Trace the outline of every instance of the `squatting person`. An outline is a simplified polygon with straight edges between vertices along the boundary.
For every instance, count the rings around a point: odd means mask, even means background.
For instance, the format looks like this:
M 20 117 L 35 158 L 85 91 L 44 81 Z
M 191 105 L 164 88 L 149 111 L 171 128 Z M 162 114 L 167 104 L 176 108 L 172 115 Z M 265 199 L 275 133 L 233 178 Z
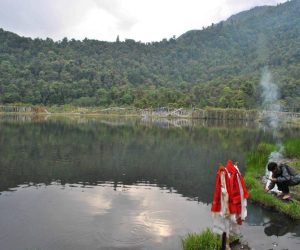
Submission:
M 278 164 L 275 162 L 269 162 L 267 167 L 269 172 L 270 170 L 272 173 L 272 177 L 269 178 L 270 182 L 270 184 L 266 187 L 266 191 L 268 191 L 274 188 L 275 184 L 277 185 L 279 191 L 281 191 L 282 192 L 278 195 L 280 196 L 285 200 L 290 199 L 291 197 L 289 190 L 289 186 L 293 186 L 299 184 L 300 182 L 300 176 L 294 169 L 289 166 L 285 164 Z

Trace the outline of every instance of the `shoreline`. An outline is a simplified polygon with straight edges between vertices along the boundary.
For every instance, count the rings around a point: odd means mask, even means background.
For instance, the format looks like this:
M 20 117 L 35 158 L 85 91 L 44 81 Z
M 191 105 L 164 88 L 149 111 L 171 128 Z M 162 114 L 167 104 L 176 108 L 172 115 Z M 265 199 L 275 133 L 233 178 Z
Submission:
M 296 186 L 290 187 L 291 193 L 293 198 L 287 202 L 282 200 L 278 198 L 270 192 L 265 192 L 264 189 L 263 177 L 265 174 L 266 163 L 268 162 L 268 157 L 270 153 L 279 150 L 277 146 L 272 144 L 262 143 L 257 146 L 256 151 L 250 153 L 247 158 L 246 164 L 245 177 L 245 181 L 249 191 L 250 199 L 254 202 L 262 206 L 267 209 L 276 211 L 280 213 L 284 214 L 292 219 L 296 220 L 300 220 L 300 185 Z M 284 143 L 285 153 L 284 157 L 289 166 L 293 167 L 300 174 L 300 139 L 295 138 L 289 140 Z
M 133 107 L 111 107 L 107 108 L 97 107 L 88 107 L 62 106 L 51 106 L 9 105 L 0 105 L 0 115 L 16 114 L 21 115 L 35 115 L 64 116 L 113 116 L 150 118 L 187 119 L 219 120 L 226 120 L 252 122 L 262 122 L 273 119 L 275 115 L 279 120 L 283 120 L 284 122 L 298 126 L 300 126 L 300 113 L 267 111 L 257 110 L 234 109 L 210 108 L 199 109 L 197 108 L 170 108 L 164 107 L 156 108 L 140 109 Z

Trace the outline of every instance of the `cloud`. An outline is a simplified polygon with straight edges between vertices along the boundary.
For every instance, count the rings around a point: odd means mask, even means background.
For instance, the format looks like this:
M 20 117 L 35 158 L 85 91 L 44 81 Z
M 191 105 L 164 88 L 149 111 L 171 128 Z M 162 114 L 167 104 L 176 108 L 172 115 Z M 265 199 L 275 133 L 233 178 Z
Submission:
M 275 4 L 282 2 L 286 2 L 283 0 L 250 0 L 252 1 L 246 0 L 226 0 L 225 3 L 226 4 L 232 6 L 236 6 L 237 8 L 244 7 L 258 6 L 269 5 L 277 5 Z
M 286 0 L 223 0 L 221 5 L 219 5 L 218 10 L 216 16 L 218 20 L 222 20 L 226 19 L 232 15 L 236 14 L 242 11 L 248 10 L 254 7 L 267 5 L 268 6 L 273 6 L 280 3 L 286 2 Z
M 117 20 L 117 27 L 122 30 L 129 30 L 137 23 L 138 19 L 134 17 L 134 13 L 130 13 L 128 9 L 125 4 L 125 3 L 132 2 L 134 1 L 110 0 L 94 0 L 98 7 L 99 8 L 106 11 L 111 15 Z
M 83 1 L 53 0 L 1 0 L 0 5 L 0 23 L 2 28 L 18 32 L 20 34 L 36 37 L 36 36 L 43 37 L 49 36 L 52 37 L 61 34 L 67 28 L 81 22 L 85 14 L 89 8 L 89 4 L 85 5 Z M 89 0 L 86 1 L 88 4 Z
M 6 30 L 12 31 L 24 36 L 37 37 L 43 38 L 48 37 L 59 40 L 66 36 L 69 38 L 82 39 L 86 37 L 101 40 L 114 41 L 119 34 L 121 38 L 132 38 L 136 40 L 147 41 L 158 41 L 163 39 L 172 37 L 173 35 L 178 36 L 192 29 L 201 29 L 213 23 L 216 23 L 227 18 L 231 15 L 258 5 L 274 5 L 287 0 L 212 0 L 208 1 L 190 0 L 75 0 L 0 0 L 0 26 Z

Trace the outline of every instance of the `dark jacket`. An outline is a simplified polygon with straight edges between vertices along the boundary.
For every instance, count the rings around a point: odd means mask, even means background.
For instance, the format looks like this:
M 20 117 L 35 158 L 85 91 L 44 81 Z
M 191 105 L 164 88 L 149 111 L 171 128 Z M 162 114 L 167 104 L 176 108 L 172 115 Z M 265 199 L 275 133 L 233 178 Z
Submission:
M 300 183 L 300 175 L 291 167 L 285 164 L 281 164 L 280 166 L 279 164 L 279 169 L 278 173 L 274 174 L 274 172 L 272 177 L 277 179 L 278 180 L 275 182 L 271 182 L 268 188 L 269 188 L 269 190 L 273 188 L 276 183 L 276 182 L 280 183 L 285 182 L 290 186 L 296 185 Z

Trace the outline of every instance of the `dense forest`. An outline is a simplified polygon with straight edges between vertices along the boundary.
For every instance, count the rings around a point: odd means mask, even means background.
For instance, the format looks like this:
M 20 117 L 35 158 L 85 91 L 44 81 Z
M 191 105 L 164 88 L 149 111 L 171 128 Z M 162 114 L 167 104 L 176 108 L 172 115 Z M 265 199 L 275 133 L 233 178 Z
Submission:
M 115 42 L 109 42 L 86 39 L 81 41 L 65 38 L 57 42 L 49 38 L 44 40 L 21 37 L 16 34 L 0 29 L 0 104 L 19 103 L 50 105 L 56 104 L 60 105 L 69 104 L 83 106 L 133 106 L 141 108 L 165 106 L 172 107 L 195 107 L 256 108 L 261 105 L 261 88 L 259 84 L 263 68 L 268 67 L 280 90 L 280 101 L 282 106 L 290 110 L 300 111 L 300 0 L 293 0 L 280 5 L 257 7 L 233 16 L 224 21 L 199 30 L 189 31 L 177 38 L 164 39 L 159 42 L 143 43 L 129 39 L 122 41 L 117 37 Z

